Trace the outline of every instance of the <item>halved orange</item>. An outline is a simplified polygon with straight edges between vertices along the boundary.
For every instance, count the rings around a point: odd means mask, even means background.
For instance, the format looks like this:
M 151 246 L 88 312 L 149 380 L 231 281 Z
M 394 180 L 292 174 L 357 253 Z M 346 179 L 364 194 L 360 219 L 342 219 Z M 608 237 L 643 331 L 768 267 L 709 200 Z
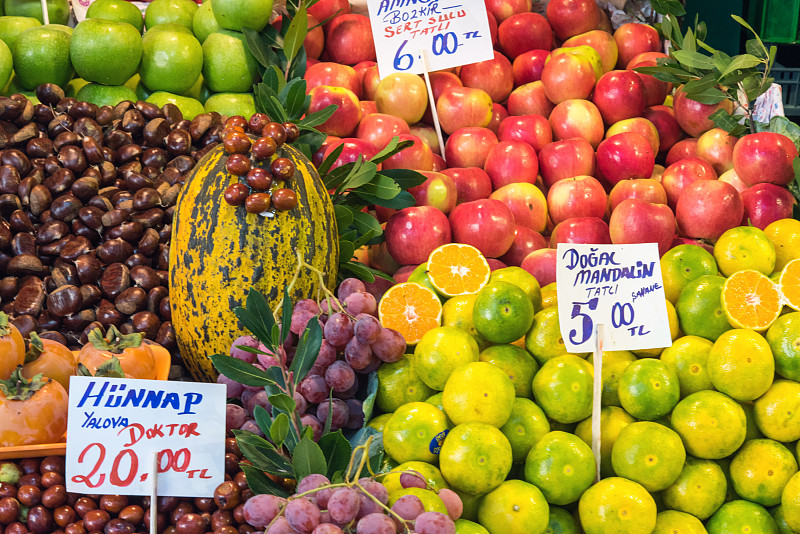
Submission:
M 442 304 L 434 291 L 417 283 L 407 282 L 394 285 L 381 298 L 378 308 L 379 319 L 383 327 L 394 329 L 403 335 L 408 345 L 416 345 L 426 332 L 441 325 L 442 311 Z
M 793 260 L 786 264 L 779 276 L 778 281 L 779 288 L 784 298 L 784 303 L 796 311 L 800 311 L 800 258 Z
M 781 294 L 776 285 L 765 275 L 755 270 L 743 270 L 734 273 L 726 279 L 723 285 L 721 296 L 721 303 L 729 323 L 736 328 L 744 328 L 762 332 L 768 329 L 780 315 L 782 306 L 782 299 Z
M 476 248 L 470 245 L 457 243 L 449 243 L 441 246 L 432 251 L 427 262 L 428 277 L 436 290 L 446 297 L 475 293 L 488 283 L 491 271 L 487 261 L 481 252 Z

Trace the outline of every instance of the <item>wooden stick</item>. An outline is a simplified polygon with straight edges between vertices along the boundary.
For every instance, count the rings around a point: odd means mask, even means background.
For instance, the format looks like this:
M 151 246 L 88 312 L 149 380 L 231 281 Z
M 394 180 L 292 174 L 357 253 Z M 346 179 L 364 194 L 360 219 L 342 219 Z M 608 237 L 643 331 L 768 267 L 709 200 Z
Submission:
M 43 21 L 45 25 L 49 24 L 49 15 L 47 5 L 47 0 L 41 0 L 41 4 L 43 15 Z
M 425 49 L 420 49 L 420 56 L 423 67 L 423 72 L 427 88 L 427 90 L 433 118 L 434 127 L 438 138 L 440 150 L 440 155 L 445 162 L 446 163 L 443 138 L 437 112 L 429 76 L 426 54 Z
M 602 381 L 603 339 L 603 324 L 597 324 L 595 334 L 595 350 L 593 356 L 593 394 L 592 417 L 591 428 L 592 426 L 592 451 L 595 458 L 596 472 L 595 482 L 599 481 L 601 477 L 601 414 L 603 379 Z
M 158 453 L 154 452 L 152 457 L 151 480 L 151 487 L 150 520 L 150 534 L 157 534 L 157 491 L 158 467 Z

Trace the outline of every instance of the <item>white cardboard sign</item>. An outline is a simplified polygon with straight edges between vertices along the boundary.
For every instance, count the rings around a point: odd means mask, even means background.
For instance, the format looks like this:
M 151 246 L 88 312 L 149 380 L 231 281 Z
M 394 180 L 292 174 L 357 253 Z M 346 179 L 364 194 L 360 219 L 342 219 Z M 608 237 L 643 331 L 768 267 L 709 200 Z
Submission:
M 151 495 L 152 486 L 152 466 L 155 453 L 158 467 L 158 494 L 162 496 L 211 497 L 218 485 L 224 481 L 224 455 L 226 390 L 225 385 L 166 381 L 80 377 L 72 376 L 70 382 L 66 459 L 67 491 L 85 494 Z
M 420 54 L 424 53 L 429 72 L 492 59 L 494 57 L 486 8 L 483 0 L 367 0 L 375 46 L 379 73 L 382 78 L 396 72 L 422 73 L 424 69 Z
M 602 323 L 604 350 L 632 350 L 671 346 L 671 340 L 657 244 L 653 243 L 622 245 L 592 245 L 558 243 L 557 248 L 557 269 L 556 276 L 559 305 L 559 318 L 561 334 L 568 351 L 580 353 L 593 351 L 595 347 L 595 326 Z

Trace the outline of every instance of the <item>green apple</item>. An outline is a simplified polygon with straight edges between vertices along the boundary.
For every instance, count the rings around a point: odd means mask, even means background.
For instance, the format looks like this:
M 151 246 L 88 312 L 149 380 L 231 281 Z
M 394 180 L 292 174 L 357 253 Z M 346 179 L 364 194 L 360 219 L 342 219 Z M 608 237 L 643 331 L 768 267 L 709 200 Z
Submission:
M 19 36 L 12 53 L 17 77 L 21 86 L 28 90 L 33 90 L 39 85 L 45 83 L 53 83 L 63 87 L 72 78 L 73 70 L 70 58 L 70 36 L 68 32 L 46 25 L 28 29 Z
M 92 82 L 110 85 L 123 85 L 138 69 L 142 53 L 142 39 L 137 29 L 129 23 L 99 19 L 86 19 L 76 26 L 73 33 L 70 49 L 71 60 L 78 76 Z
M 115 106 L 121 102 L 127 100 L 134 102 L 138 100 L 137 95 L 128 87 L 124 85 L 103 85 L 95 83 L 89 83 L 81 88 L 76 95 L 77 100 L 93 103 L 99 107 L 106 105 Z
M 182 25 L 191 30 L 192 26 L 193 18 L 198 7 L 192 0 L 153 0 L 146 9 L 144 19 L 146 28 L 149 29 L 159 24 L 168 23 L 177 23 Z
M 550 55 L 546 58 L 545 63 L 549 62 L 550 59 L 560 54 L 571 54 L 583 57 L 588 60 L 595 72 L 596 80 L 598 80 L 604 73 L 601 56 L 595 49 L 587 45 L 579 45 L 577 46 L 557 48 L 553 50 Z
M 81 78 L 74 78 L 68 82 L 64 88 L 65 96 L 74 98 L 82 87 L 91 83 Z
M 41 22 L 32 17 L 10 16 L 2 16 L 0 19 L 0 40 L 4 41 L 11 51 L 13 49 L 17 39 L 22 32 L 33 27 L 40 26 Z
M 200 42 L 202 44 L 211 33 L 218 32 L 221 28 L 218 22 L 214 16 L 210 2 L 206 2 L 200 6 L 196 12 L 193 19 L 193 30 L 194 34 Z
M 10 79 L 13 71 L 13 56 L 8 46 L 2 41 L 0 41 L 0 88 L 6 85 Z
M 217 112 L 221 115 L 224 115 L 229 117 L 239 115 L 248 119 L 256 112 L 253 93 L 217 93 L 208 98 L 204 106 L 205 112 Z
M 197 100 L 204 104 L 209 97 L 214 94 L 205 83 L 202 73 L 198 78 L 193 86 L 189 90 L 182 93 L 181 96 L 186 96 Z
M 255 59 L 246 47 L 243 33 L 227 30 L 222 30 L 208 36 L 202 45 L 204 61 L 203 66 L 203 75 L 207 84 L 212 91 L 223 93 L 240 93 L 250 91 L 258 73 L 258 65 Z
M 158 31 L 156 32 L 147 32 L 142 39 L 143 52 L 139 72 L 143 83 L 152 91 L 165 91 L 175 93 L 182 93 L 190 89 L 202 72 L 203 64 L 203 48 L 199 41 L 192 35 L 180 32 Z
M 205 112 L 203 105 L 197 100 L 193 98 L 162 91 L 151 93 L 146 101 L 161 107 L 168 103 L 172 103 L 178 107 L 186 120 L 192 120 L 198 115 Z
M 181 24 L 172 22 L 167 22 L 158 24 L 148 29 L 146 33 L 150 34 L 162 31 L 175 32 L 179 32 L 184 33 L 190 35 L 194 35 L 192 30 Z
M 86 14 L 86 18 L 99 18 L 116 21 L 127 22 L 135 27 L 141 34 L 144 27 L 144 21 L 142 12 L 137 7 L 127 0 L 97 0 L 89 6 Z
M 44 22 L 41 4 L 41 0 L 5 0 L 5 14 L 15 16 L 34 17 L 42 23 Z M 66 25 L 69 21 L 70 15 L 70 8 L 68 0 L 47 0 L 47 9 L 49 17 L 49 22 L 55 24 L 62 24 Z
M 273 0 L 210 0 L 214 15 L 222 28 L 231 30 L 242 31 L 243 26 L 259 31 L 265 27 L 271 17 L 273 5 Z

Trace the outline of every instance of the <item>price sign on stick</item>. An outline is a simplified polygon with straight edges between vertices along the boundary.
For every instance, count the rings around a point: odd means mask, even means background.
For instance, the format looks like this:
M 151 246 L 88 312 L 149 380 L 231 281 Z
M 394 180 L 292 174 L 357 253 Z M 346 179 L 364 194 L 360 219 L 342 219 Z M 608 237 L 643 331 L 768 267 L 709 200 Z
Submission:
M 154 454 L 158 475 L 158 494 L 162 496 L 210 497 L 218 485 L 224 481 L 224 455 L 226 390 L 224 385 L 180 382 L 82 377 L 71 377 L 70 389 L 66 457 L 67 491 L 85 494 L 103 494 L 150 495 L 152 487 L 152 461 Z
M 434 71 L 492 59 L 493 51 L 486 8 L 483 0 L 367 0 L 377 57 L 378 68 L 381 78 L 396 72 L 419 74 L 425 70 L 420 55 L 423 50 L 427 53 L 427 70 Z
M 559 300 L 559 318 L 561 333 L 567 350 L 571 352 L 592 352 L 595 348 L 595 325 L 602 324 L 604 328 L 604 350 L 632 350 L 671 346 L 671 339 L 657 245 L 653 243 L 624 245 L 591 245 L 559 243 L 557 247 L 557 288 Z

